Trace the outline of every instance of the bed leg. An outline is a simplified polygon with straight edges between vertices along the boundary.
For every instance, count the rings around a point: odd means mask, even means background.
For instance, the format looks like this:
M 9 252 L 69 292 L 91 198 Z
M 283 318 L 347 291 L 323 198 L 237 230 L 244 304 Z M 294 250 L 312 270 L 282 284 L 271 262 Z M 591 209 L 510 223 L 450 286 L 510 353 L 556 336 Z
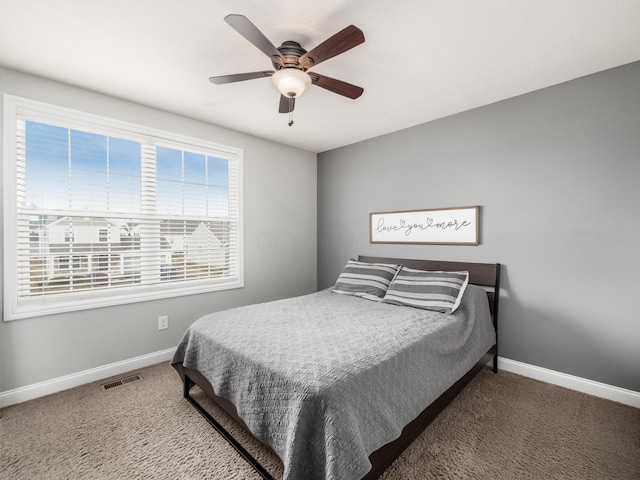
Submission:
M 493 369 L 493 373 L 498 373 L 498 357 L 497 352 L 493 357 L 493 366 L 492 371 Z
M 183 388 L 183 397 L 186 398 L 190 397 L 189 393 L 190 389 L 196 384 L 186 375 L 184 375 Z

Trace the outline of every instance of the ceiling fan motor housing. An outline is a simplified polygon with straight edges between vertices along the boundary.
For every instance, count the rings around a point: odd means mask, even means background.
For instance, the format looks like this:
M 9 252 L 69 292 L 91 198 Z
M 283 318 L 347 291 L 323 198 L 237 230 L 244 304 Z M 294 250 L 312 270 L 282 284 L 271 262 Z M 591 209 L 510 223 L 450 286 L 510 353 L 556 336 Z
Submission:
M 296 68 L 305 71 L 313 65 L 313 60 L 308 57 L 305 58 L 303 64 L 300 65 L 299 58 L 307 52 L 300 44 L 294 41 L 285 41 L 277 49 L 282 56 L 277 56 L 275 55 L 271 56 L 272 63 L 275 69 L 279 70 L 283 68 Z

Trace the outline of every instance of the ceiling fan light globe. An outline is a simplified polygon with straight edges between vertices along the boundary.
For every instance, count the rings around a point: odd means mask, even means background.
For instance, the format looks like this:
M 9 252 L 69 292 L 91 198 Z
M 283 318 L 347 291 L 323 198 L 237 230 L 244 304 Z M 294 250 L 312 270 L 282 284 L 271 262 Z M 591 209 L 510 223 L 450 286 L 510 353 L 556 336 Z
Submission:
M 284 68 L 279 70 L 272 75 L 272 80 L 275 85 L 283 96 L 295 98 L 301 95 L 311 83 L 311 77 L 306 73 L 301 70 L 294 68 Z

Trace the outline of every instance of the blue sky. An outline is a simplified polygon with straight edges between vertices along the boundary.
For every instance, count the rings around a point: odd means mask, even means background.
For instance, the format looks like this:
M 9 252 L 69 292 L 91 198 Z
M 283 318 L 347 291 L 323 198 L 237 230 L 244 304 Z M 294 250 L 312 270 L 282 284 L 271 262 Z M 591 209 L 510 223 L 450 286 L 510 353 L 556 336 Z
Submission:
M 138 142 L 60 127 L 31 121 L 26 121 L 26 204 L 41 211 L 71 209 L 102 214 L 135 213 L 140 212 L 141 196 L 141 146 Z M 170 215 L 226 215 L 228 204 L 228 163 L 225 159 L 164 147 L 157 147 L 156 169 L 157 179 L 156 188 L 158 213 Z

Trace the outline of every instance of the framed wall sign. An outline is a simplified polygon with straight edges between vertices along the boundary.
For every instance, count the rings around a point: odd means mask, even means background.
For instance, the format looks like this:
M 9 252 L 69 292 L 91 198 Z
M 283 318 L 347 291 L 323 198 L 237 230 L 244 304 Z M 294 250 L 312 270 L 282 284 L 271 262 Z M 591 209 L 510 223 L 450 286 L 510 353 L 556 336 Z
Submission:
M 370 214 L 370 243 L 376 243 L 440 244 L 445 245 L 479 245 L 479 206 L 438 209 L 391 212 L 378 212 Z

